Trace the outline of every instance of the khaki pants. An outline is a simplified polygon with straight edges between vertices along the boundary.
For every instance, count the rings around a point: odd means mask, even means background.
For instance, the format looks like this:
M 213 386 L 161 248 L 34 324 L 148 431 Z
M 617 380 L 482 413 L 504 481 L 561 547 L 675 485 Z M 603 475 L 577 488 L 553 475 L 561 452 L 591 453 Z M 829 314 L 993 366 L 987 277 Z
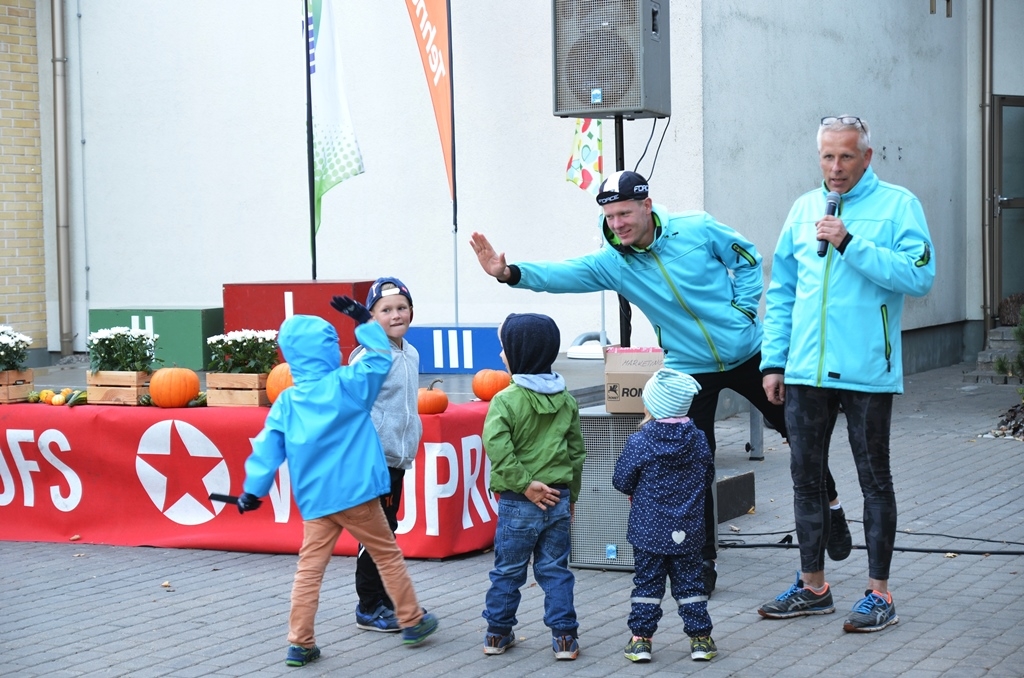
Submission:
M 304 540 L 301 548 L 292 590 L 288 640 L 290 644 L 311 648 L 315 643 L 314 622 L 319 603 L 319 596 L 324 573 L 342 529 L 347 529 L 353 537 L 367 549 L 376 564 L 388 595 L 395 604 L 395 612 L 401 627 L 412 627 L 420 622 L 423 614 L 405 566 L 404 558 L 389 527 L 378 499 L 374 499 L 363 504 L 320 518 L 304 521 Z

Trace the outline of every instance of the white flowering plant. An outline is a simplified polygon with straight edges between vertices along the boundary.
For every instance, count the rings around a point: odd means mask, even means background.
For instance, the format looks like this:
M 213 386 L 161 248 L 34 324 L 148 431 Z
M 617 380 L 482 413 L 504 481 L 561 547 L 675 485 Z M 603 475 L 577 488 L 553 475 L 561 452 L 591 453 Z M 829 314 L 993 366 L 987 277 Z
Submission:
M 27 356 L 27 349 L 32 343 L 32 338 L 17 332 L 12 327 L 5 325 L 0 325 L 0 371 L 17 370 L 23 369 Z
M 229 332 L 225 334 L 208 337 L 207 342 L 211 350 L 212 359 L 208 367 L 208 371 L 222 373 L 266 374 L 279 362 L 277 338 L 277 330 L 252 330 L 244 329 Z
M 139 329 L 130 329 L 126 327 L 113 327 L 99 330 L 89 334 L 87 341 L 90 360 L 90 371 L 94 374 L 99 371 L 136 371 L 152 372 L 155 359 L 155 345 L 159 335 Z

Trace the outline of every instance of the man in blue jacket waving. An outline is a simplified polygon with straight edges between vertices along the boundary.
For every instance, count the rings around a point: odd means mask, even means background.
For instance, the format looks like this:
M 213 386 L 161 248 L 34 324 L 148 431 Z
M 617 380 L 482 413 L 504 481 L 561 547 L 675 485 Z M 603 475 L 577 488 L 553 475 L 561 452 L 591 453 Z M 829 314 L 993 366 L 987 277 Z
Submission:
M 603 180 L 596 200 L 602 209 L 597 225 L 603 236 L 603 247 L 594 252 L 559 262 L 524 262 L 508 265 L 504 253 L 497 253 L 483 234 L 472 233 L 471 244 L 485 273 L 515 288 L 556 293 L 574 293 L 613 290 L 640 308 L 652 325 L 665 356 L 665 366 L 693 376 L 702 387 L 689 412 L 695 424 L 705 434 L 713 456 L 715 451 L 714 421 L 720 391 L 726 387 L 742 395 L 764 414 L 771 426 L 786 437 L 782 406 L 769 402 L 762 388 L 759 368 L 762 331 L 758 310 L 763 285 L 761 257 L 748 239 L 701 211 L 673 213 L 651 201 L 647 179 L 634 172 L 621 170 Z M 709 595 L 716 586 L 717 531 L 713 502 L 705 502 L 704 582 Z M 711 496 L 712 473 L 706 492 Z
M 903 391 L 900 323 L 905 295 L 924 296 L 930 290 L 935 274 L 931 239 L 920 201 L 905 188 L 880 181 L 870 167 L 872 152 L 867 124 L 856 116 L 823 117 L 818 132 L 819 160 L 824 180 L 821 186 L 797 198 L 783 227 L 774 256 L 771 282 L 768 291 L 761 364 L 764 390 L 773 403 L 783 404 L 790 443 L 796 529 L 802 567 L 793 586 L 757 611 L 765 618 L 784 618 L 835 612 L 833 601 L 824 573 L 824 551 L 831 530 L 825 480 L 828 464 L 828 443 L 840 406 L 845 413 L 850 442 L 864 499 L 863 523 L 869 563 L 868 589 L 844 622 L 846 632 L 874 632 L 899 622 L 888 584 L 897 524 L 896 504 L 889 457 L 892 395 Z M 827 192 L 839 193 L 838 211 L 825 217 Z

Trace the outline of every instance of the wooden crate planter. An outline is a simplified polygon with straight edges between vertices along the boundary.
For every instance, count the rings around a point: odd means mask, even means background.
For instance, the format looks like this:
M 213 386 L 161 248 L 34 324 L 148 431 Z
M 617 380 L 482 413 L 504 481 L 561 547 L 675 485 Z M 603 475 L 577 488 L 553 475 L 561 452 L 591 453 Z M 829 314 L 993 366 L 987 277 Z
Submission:
M 150 393 L 148 386 L 151 375 L 143 371 L 136 372 L 124 371 L 99 371 L 94 374 L 88 370 L 86 374 L 88 404 L 117 405 L 137 406 L 140 396 Z
M 270 402 L 266 392 L 267 374 L 207 373 L 206 380 L 207 406 L 218 407 L 250 407 L 269 406 Z
M 25 370 L 14 370 L 0 371 L 0 404 L 27 402 L 29 393 L 33 390 L 33 372 L 30 368 Z

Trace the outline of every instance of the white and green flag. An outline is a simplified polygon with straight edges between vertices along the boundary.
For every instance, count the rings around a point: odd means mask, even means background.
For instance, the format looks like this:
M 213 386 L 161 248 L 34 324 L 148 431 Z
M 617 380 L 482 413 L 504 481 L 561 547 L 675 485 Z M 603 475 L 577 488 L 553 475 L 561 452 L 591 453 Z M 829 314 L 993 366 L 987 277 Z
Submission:
M 342 72 L 333 12 L 333 0 L 311 0 L 307 26 L 308 31 L 313 139 L 313 157 L 315 204 L 315 225 L 317 232 L 321 222 L 321 203 L 323 194 L 341 182 L 365 171 L 353 129 L 342 80 Z

